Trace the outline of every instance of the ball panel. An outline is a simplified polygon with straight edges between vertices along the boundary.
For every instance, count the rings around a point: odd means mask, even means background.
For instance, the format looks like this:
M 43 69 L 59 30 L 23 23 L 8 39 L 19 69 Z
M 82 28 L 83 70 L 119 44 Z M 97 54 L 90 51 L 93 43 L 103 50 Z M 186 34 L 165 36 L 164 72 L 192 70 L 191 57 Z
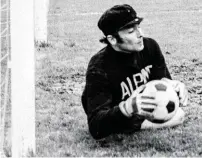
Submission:
M 175 109 L 175 103 L 173 101 L 169 101 L 166 107 L 168 111 L 168 113 L 170 113 L 174 111 Z
M 156 97 L 158 104 L 159 109 L 161 107 L 165 107 L 165 105 L 167 105 L 169 101 L 169 99 L 170 98 L 166 97 L 166 93 L 162 91 L 157 91 L 156 96 Z
M 158 92 L 159 91 L 166 91 L 167 90 L 167 86 L 162 83 L 158 83 L 156 84 L 155 85 L 155 86 Z
M 168 116 L 168 112 L 166 108 L 162 106 L 160 107 L 158 107 L 153 111 L 154 119 L 162 120 L 166 120 L 167 116 Z

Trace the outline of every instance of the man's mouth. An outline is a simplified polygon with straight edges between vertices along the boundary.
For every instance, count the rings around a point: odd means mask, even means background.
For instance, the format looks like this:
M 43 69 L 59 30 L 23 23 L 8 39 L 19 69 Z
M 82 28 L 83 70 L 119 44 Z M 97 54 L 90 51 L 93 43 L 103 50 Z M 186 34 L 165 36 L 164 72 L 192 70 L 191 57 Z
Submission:
M 140 41 L 136 44 L 142 45 L 142 41 Z
M 141 38 L 139 42 L 136 43 L 143 45 L 141 44 L 143 44 L 143 40 Z

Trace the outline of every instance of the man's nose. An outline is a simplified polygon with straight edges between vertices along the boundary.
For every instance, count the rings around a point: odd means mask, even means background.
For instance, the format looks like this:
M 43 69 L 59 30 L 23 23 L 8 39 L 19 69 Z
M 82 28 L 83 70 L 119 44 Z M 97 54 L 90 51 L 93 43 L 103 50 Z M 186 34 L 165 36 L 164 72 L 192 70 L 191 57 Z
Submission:
M 143 36 L 143 33 L 140 27 L 139 29 L 138 27 L 137 32 L 137 37 L 139 37 L 139 38 Z

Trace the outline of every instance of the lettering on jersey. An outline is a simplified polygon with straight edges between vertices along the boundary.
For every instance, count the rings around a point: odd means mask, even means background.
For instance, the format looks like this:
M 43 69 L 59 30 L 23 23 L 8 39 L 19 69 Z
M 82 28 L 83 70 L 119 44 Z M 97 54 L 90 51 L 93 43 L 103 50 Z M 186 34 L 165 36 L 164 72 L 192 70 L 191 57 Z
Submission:
M 152 65 L 149 65 L 142 69 L 140 73 L 135 74 L 131 77 L 133 77 L 132 81 L 129 77 L 126 78 L 127 82 L 127 85 L 123 80 L 120 85 L 121 85 L 122 93 L 122 100 L 127 96 L 129 97 L 132 93 L 138 86 L 139 84 L 143 83 L 143 84 L 147 83 L 147 82 L 149 78 L 150 70 L 152 67 Z M 132 82 L 134 83 L 135 87 L 133 87 Z
M 133 89 L 132 83 L 129 77 L 127 77 L 128 85 L 129 83 L 130 90 L 131 92 L 135 91 Z
M 128 95 L 129 97 L 131 95 L 129 90 L 125 82 L 121 82 L 122 94 L 122 99 L 126 96 Z

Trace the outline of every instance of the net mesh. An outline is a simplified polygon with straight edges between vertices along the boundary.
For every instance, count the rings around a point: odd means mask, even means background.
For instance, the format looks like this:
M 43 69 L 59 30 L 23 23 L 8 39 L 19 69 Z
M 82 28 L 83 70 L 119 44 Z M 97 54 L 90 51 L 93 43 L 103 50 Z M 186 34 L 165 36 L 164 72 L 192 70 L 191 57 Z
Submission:
M 11 138 L 9 136 L 11 124 L 11 105 L 10 96 L 11 90 L 10 77 L 10 0 L 1 0 L 1 5 L 0 9 L 1 9 L 0 15 L 1 23 L 0 27 L 1 37 L 1 43 L 0 47 L 1 53 L 1 68 L 0 66 L 1 72 L 0 81 L 1 85 L 0 92 L 0 101 L 1 99 L 0 113 L 1 117 L 0 118 L 0 134 L 1 138 L 0 145 L 0 153 L 2 157 L 6 156 L 10 156 L 10 152 L 11 148 L 10 143 L 9 144 Z

